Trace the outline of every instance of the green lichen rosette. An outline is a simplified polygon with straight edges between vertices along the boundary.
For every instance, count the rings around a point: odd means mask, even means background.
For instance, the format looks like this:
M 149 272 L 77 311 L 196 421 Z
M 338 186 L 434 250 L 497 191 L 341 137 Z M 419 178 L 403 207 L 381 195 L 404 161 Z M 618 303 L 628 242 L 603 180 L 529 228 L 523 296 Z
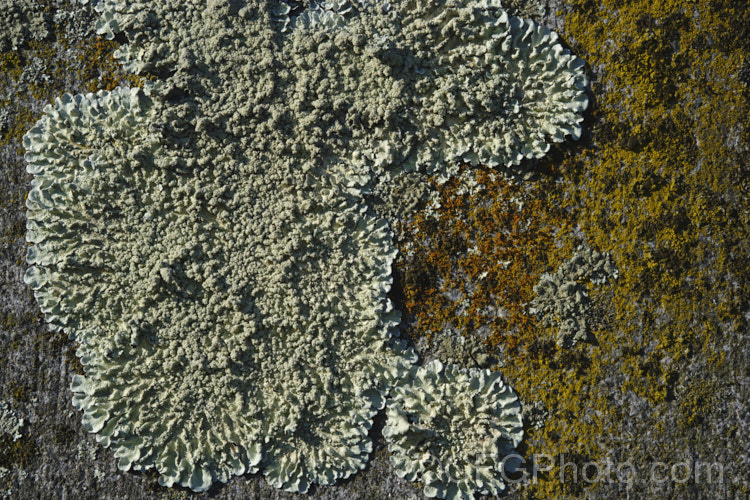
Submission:
M 261 467 L 272 486 L 305 493 L 312 482 L 326 485 L 363 469 L 373 448 L 368 432 L 390 384 L 412 363 L 412 356 L 394 343 L 390 333 L 400 318 L 386 297 L 392 281 L 391 264 L 395 256 L 390 230 L 383 220 L 367 214 L 354 186 L 346 188 L 335 165 L 315 171 L 315 183 L 304 183 L 313 171 L 289 159 L 261 165 L 223 155 L 217 142 L 205 137 L 201 148 L 175 150 L 152 129 L 164 105 L 157 86 L 58 98 L 24 138 L 29 172 L 35 175 L 27 202 L 29 268 L 25 276 L 49 325 L 79 342 L 78 354 L 86 374 L 72 377 L 73 405 L 83 412 L 82 424 L 103 446 L 112 448 L 122 471 L 157 469 L 162 486 L 180 485 L 198 491 Z M 187 166 L 194 162 L 212 165 L 211 171 Z
M 500 373 L 476 369 L 462 369 L 453 365 L 445 366 L 437 360 L 417 369 L 393 390 L 387 409 L 387 422 L 382 433 L 387 439 L 392 461 L 398 476 L 423 483 L 425 496 L 452 499 L 473 499 L 474 493 L 497 495 L 506 489 L 504 477 L 518 467 L 518 459 L 513 450 L 523 438 L 521 407 L 516 395 L 502 380 Z
M 530 312 L 538 316 L 543 327 L 559 326 L 556 338 L 559 347 L 571 347 L 587 339 L 589 335 L 587 320 L 590 302 L 588 288 L 584 283 L 588 281 L 594 285 L 601 285 L 618 277 L 619 271 L 608 253 L 601 253 L 581 245 L 572 257 L 561 264 L 554 274 L 544 273 L 534 288 L 535 296 L 531 302 Z

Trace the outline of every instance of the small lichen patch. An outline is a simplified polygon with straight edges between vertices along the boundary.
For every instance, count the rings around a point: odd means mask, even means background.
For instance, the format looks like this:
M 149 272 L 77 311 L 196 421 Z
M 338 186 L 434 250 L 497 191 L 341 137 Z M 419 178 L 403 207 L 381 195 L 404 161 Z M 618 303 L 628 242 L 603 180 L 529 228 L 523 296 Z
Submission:
M 436 342 L 435 355 L 442 362 L 465 368 L 489 368 L 494 361 L 492 357 L 487 354 L 487 347 L 481 340 L 474 336 L 464 336 L 450 330 L 448 333 L 442 333 Z
M 44 85 L 50 83 L 51 79 L 50 75 L 47 73 L 47 69 L 43 59 L 35 56 L 29 64 L 25 66 L 23 71 L 20 76 L 19 82 L 23 85 L 27 85 L 31 84 L 38 85 Z
M 6 402 L 0 400 L 0 436 L 9 437 L 13 442 L 18 441 L 21 437 L 21 430 L 24 424 L 23 419 L 18 417 Z
M 96 460 L 96 456 L 97 448 L 95 444 L 88 440 L 84 440 L 84 441 L 78 444 L 76 448 L 76 460 L 80 461 L 84 460 L 88 462 L 92 462 Z
M 543 427 L 545 422 L 551 417 L 551 415 L 542 402 L 537 400 L 527 403 L 522 401 L 522 414 L 524 425 L 537 430 Z
M 22 430 L 24 427 L 24 420 L 17 416 L 16 412 L 4 401 L 0 401 L 0 466 L 10 470 L 16 467 L 24 467 L 28 465 L 38 452 L 36 444 L 31 436 L 25 434 Z
M 383 432 L 388 442 L 392 461 L 399 476 L 422 483 L 426 497 L 473 500 L 475 493 L 498 495 L 507 488 L 502 478 L 514 471 L 519 461 L 505 459 L 518 445 L 523 437 L 521 408 L 515 393 L 503 383 L 499 372 L 474 369 L 461 369 L 454 365 L 444 366 L 440 361 L 434 361 L 424 367 L 416 369 L 410 377 L 400 382 L 394 390 L 387 408 L 387 422 Z
M 586 322 L 589 300 L 588 291 L 584 283 L 586 280 L 598 286 L 618 276 L 618 270 L 607 253 L 602 254 L 587 247 L 579 247 L 571 258 L 562 263 L 554 274 L 544 273 L 534 288 L 535 296 L 531 303 L 530 312 L 541 317 L 541 324 L 548 327 L 555 325 L 559 327 L 556 339 L 557 344 L 562 347 L 568 347 L 588 338 L 589 330 Z

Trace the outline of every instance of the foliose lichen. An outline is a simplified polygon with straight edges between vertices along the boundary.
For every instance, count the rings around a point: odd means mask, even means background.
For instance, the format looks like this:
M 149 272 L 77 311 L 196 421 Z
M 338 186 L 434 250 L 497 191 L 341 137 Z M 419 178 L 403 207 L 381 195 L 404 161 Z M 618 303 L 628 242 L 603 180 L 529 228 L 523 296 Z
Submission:
M 20 76 L 20 83 L 24 85 L 34 84 L 39 85 L 47 84 L 52 80 L 44 63 L 44 62 L 41 58 L 35 57 L 23 70 Z
M 480 339 L 473 335 L 465 336 L 452 330 L 440 336 L 435 349 L 435 356 L 442 362 L 466 368 L 487 368 L 493 363 L 493 358 L 487 354 L 487 347 Z
M 7 108 L 0 108 L 0 132 L 4 132 L 10 128 L 12 118 L 10 113 Z
M 608 253 L 602 253 L 581 245 L 570 259 L 562 263 L 554 274 L 544 273 L 534 289 L 536 295 L 532 301 L 530 312 L 539 316 L 543 326 L 559 325 L 556 341 L 558 345 L 568 347 L 586 339 L 588 335 L 586 316 L 589 303 L 589 296 L 585 281 L 589 281 L 593 284 L 600 285 L 618 277 L 618 270 Z
M 383 430 L 397 474 L 412 481 L 418 480 L 423 484 L 426 497 L 473 500 L 475 493 L 498 495 L 506 489 L 504 477 L 518 469 L 519 459 L 511 453 L 523 438 L 521 407 L 515 393 L 503 383 L 500 373 L 487 370 L 462 369 L 454 365 L 445 366 L 437 360 L 415 370 L 393 390 L 387 409 L 387 422 Z
M 19 49 L 30 40 L 42 40 L 49 36 L 49 21 L 44 12 L 44 5 L 40 2 L 25 0 L 0 0 L 0 45 L 0 52 L 15 51 Z
M 284 0 L 276 3 L 273 13 L 275 14 L 274 20 L 280 24 L 280 31 L 285 32 L 291 29 L 303 29 L 307 28 L 324 29 L 332 29 L 345 25 L 347 14 L 353 14 L 370 3 L 365 0 L 324 0 L 317 2 L 315 0 L 294 2 Z M 382 6 L 386 8 L 387 3 Z
M 68 40 L 82 41 L 94 31 L 94 8 L 99 0 L 78 0 L 72 2 L 77 4 L 74 9 L 58 8 L 55 12 L 53 18 L 54 25 L 59 26 L 64 26 L 62 30 Z
M 547 420 L 550 416 L 550 414 L 543 402 L 539 401 L 525 402 L 521 401 L 522 409 L 522 419 L 529 428 L 538 429 L 542 428 Z
M 78 353 L 87 375 L 73 377 L 74 406 L 84 411 L 83 424 L 105 446 L 114 447 L 121 470 L 157 468 L 162 485 L 180 484 L 202 492 L 214 481 L 256 470 L 263 456 L 269 483 L 295 491 L 305 491 L 312 480 L 325 485 L 363 468 L 372 447 L 367 432 L 390 379 L 412 359 L 395 353 L 389 344 L 389 330 L 399 319 L 384 296 L 390 286 L 390 262 L 394 257 L 387 225 L 364 214 L 362 205 L 335 182 L 327 182 L 320 171 L 313 187 L 288 182 L 292 165 L 259 174 L 254 165 L 228 162 L 214 166 L 215 182 L 202 184 L 164 168 L 164 162 L 173 160 L 149 133 L 156 107 L 149 87 L 59 98 L 25 138 L 29 171 L 36 175 L 27 203 L 29 252 L 26 282 L 32 287 L 49 324 L 70 334 L 81 344 Z M 229 178 L 251 178 L 228 193 Z
M 83 425 L 102 445 L 114 448 L 121 470 L 157 469 L 162 485 L 178 484 L 202 492 L 215 482 L 262 468 L 271 485 L 305 493 L 311 483 L 330 484 L 363 468 L 372 448 L 368 431 L 390 388 L 405 377 L 415 357 L 391 336 L 400 318 L 387 297 L 395 251 L 387 222 L 369 209 L 365 196 L 373 187 L 409 170 L 446 171 L 454 159 L 506 165 L 545 153 L 550 142 L 580 134 L 580 113 L 586 104 L 582 62 L 563 49 L 548 30 L 507 15 L 496 2 L 394 2 L 389 9 L 360 4 L 356 15 L 343 17 L 347 4 L 325 2 L 325 16 L 282 33 L 278 24 L 279 1 L 133 2 L 106 0 L 97 4 L 97 32 L 111 38 L 123 32 L 128 41 L 115 53 L 127 70 L 159 78 L 141 88 L 57 98 L 24 139 L 29 172 L 35 176 L 27 202 L 28 271 L 26 277 L 50 326 L 75 338 L 85 374 L 73 376 L 74 405 L 83 412 Z M 482 411 L 504 404 L 509 413 L 491 429 L 504 428 L 514 446 L 521 437 L 511 426 L 514 398 L 504 389 Z M 494 375 L 474 371 L 468 377 L 491 391 L 503 389 Z M 451 370 L 450 380 L 466 378 Z
M 477 2 L 470 0 L 444 0 L 437 2 L 403 1 L 390 2 L 386 7 L 356 2 L 358 9 L 339 30 L 320 22 L 294 29 L 280 38 L 267 34 L 279 48 L 280 60 L 296 81 L 286 96 L 289 109 L 303 115 L 291 130 L 312 156 L 330 152 L 354 165 L 366 165 L 377 173 L 414 167 L 441 172 L 460 160 L 492 166 L 516 164 L 524 158 L 540 157 L 548 151 L 550 142 L 561 142 L 568 134 L 577 139 L 587 100 L 582 60 L 572 55 L 558 43 L 556 34 L 529 21 L 507 15 L 498 2 Z M 177 35 L 195 8 L 189 3 L 184 6 L 185 18 L 168 4 L 154 6 L 108 0 L 96 6 L 102 13 L 96 31 L 110 38 L 122 30 L 132 42 L 122 46 L 117 53 L 125 68 L 136 73 L 148 70 L 157 73 L 177 64 L 190 64 L 195 58 Z M 286 2 L 251 2 L 234 10 L 242 20 L 260 6 L 259 14 L 272 17 Z M 226 38 L 235 38 L 223 24 Z M 312 7 L 301 14 L 319 11 Z
M 24 420 L 16 415 L 15 411 L 10 408 L 6 402 L 0 400 L 0 435 L 7 436 L 13 441 L 18 441 L 21 437 L 21 430 L 24 424 Z

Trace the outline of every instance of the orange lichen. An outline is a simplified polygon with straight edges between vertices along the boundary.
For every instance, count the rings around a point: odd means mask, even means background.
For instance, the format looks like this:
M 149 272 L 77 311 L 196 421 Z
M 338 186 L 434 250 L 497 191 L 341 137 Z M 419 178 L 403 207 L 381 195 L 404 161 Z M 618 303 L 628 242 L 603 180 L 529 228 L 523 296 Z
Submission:
M 429 339 L 449 326 L 467 335 L 476 335 L 479 328 L 489 349 L 503 351 L 507 357 L 525 357 L 528 344 L 538 338 L 540 330 L 528 309 L 540 274 L 555 267 L 558 260 L 554 256 L 562 251 L 555 245 L 564 241 L 554 236 L 568 216 L 551 202 L 554 180 L 543 180 L 536 183 L 526 183 L 510 180 L 490 169 L 480 168 L 474 172 L 476 184 L 483 186 L 481 191 L 472 195 L 457 177 L 442 185 L 432 182 L 439 195 L 439 218 L 432 217 L 428 208 L 418 213 L 401 228 L 404 236 L 401 246 L 401 256 L 397 262 L 397 275 L 402 277 L 405 310 L 414 320 L 411 336 L 427 335 Z

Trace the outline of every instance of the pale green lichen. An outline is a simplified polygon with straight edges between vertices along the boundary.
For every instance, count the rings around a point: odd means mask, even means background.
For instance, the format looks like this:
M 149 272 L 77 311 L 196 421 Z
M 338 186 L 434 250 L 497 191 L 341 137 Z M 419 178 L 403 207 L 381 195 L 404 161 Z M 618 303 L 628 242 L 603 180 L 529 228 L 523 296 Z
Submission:
M 398 476 L 423 483 L 425 496 L 452 499 L 474 499 L 474 493 L 497 495 L 506 489 L 504 478 L 517 469 L 520 460 L 512 451 L 522 441 L 523 433 L 520 403 L 514 392 L 503 383 L 500 373 L 487 370 L 461 369 L 454 365 L 445 366 L 437 360 L 417 369 L 394 389 L 387 410 L 387 422 L 382 433 L 387 439 L 392 461 Z
M 32 40 L 42 40 L 49 36 L 49 22 L 45 15 L 43 3 L 30 0 L 0 0 L 0 52 L 11 51 L 16 51 Z
M 387 299 L 395 250 L 389 225 L 368 207 L 365 196 L 398 175 L 416 168 L 450 175 L 454 159 L 507 165 L 546 152 L 547 142 L 579 135 L 580 112 L 586 104 L 582 63 L 564 51 L 547 30 L 505 14 L 495 2 L 394 2 L 390 9 L 362 4 L 356 15 L 300 24 L 282 34 L 276 21 L 278 1 L 149 2 L 107 0 L 95 6 L 101 14 L 96 31 L 110 38 L 122 31 L 128 40 L 115 54 L 130 72 L 155 74 L 161 81 L 138 88 L 59 98 L 24 138 L 29 173 L 35 176 L 27 202 L 29 268 L 26 277 L 49 324 L 76 339 L 85 375 L 73 377 L 74 406 L 83 411 L 83 425 L 102 445 L 114 448 L 121 470 L 157 469 L 162 485 L 180 484 L 198 492 L 240 473 L 262 469 L 270 483 L 290 491 L 306 492 L 311 483 L 326 485 L 364 468 L 372 447 L 368 431 L 390 388 L 404 378 L 415 357 L 391 337 L 400 317 Z M 499 378 L 472 372 L 471 378 L 500 391 Z M 510 392 L 503 390 L 500 397 L 512 415 Z M 345 4 L 329 9 L 342 17 Z M 520 435 L 508 429 L 513 443 Z
M 92 462 L 96 460 L 96 456 L 97 448 L 95 444 L 88 440 L 78 444 L 76 448 L 76 461 L 85 461 Z
M 53 22 L 59 32 L 64 32 L 67 40 L 74 41 L 72 40 L 81 41 L 86 37 L 92 34 L 94 30 L 93 20 L 95 15 L 94 6 L 99 2 L 96 0 L 72 0 L 73 8 L 67 8 L 63 6 L 57 8 L 54 13 Z
M 21 437 L 21 430 L 24 424 L 24 420 L 16 415 L 15 411 L 10 408 L 6 402 L 0 400 L 0 435 L 7 436 L 13 441 L 18 441 Z
M 43 60 L 36 56 L 27 66 L 25 66 L 20 76 L 19 81 L 22 85 L 27 85 L 32 84 L 39 85 L 48 84 L 52 79 Z
M 84 411 L 83 424 L 103 445 L 114 447 L 121 470 L 158 468 L 162 485 L 180 484 L 202 492 L 214 481 L 256 470 L 264 453 L 270 483 L 292 490 L 305 492 L 311 480 L 325 485 L 363 468 L 372 447 L 367 433 L 375 410 L 383 405 L 382 391 L 410 359 L 391 350 L 388 331 L 398 320 L 385 297 L 391 282 L 390 263 L 395 255 L 386 225 L 362 213 L 362 204 L 341 188 L 342 179 L 325 181 L 337 172 L 318 172 L 313 187 L 294 180 L 290 164 L 280 164 L 253 181 L 254 165 L 226 162 L 214 166 L 215 182 L 200 185 L 195 178 L 182 178 L 161 166 L 177 159 L 148 136 L 156 109 L 149 88 L 59 98 L 25 138 L 29 171 L 36 175 L 28 201 L 29 270 L 26 278 L 51 326 L 65 330 L 81 344 L 78 353 L 87 375 L 73 377 L 74 406 Z M 252 179 L 227 191 L 224 180 L 236 176 Z
M 562 263 L 554 274 L 543 274 L 534 289 L 536 295 L 532 301 L 530 312 L 539 316 L 543 326 L 558 325 L 557 344 L 562 347 L 568 347 L 587 339 L 589 332 L 586 317 L 589 305 L 589 296 L 585 281 L 598 285 L 606 283 L 609 279 L 617 279 L 618 270 L 608 253 L 602 253 L 583 246 L 578 248 L 574 256 Z
M 524 423 L 530 428 L 538 429 L 542 428 L 549 417 L 549 412 L 542 401 L 534 401 L 532 402 L 522 402 L 522 415 Z
M 462 0 L 422 2 L 404 0 L 383 5 L 359 4 L 358 13 L 337 30 L 315 24 L 277 37 L 264 33 L 266 44 L 280 44 L 278 58 L 284 67 L 272 86 L 292 83 L 286 90 L 287 107 L 300 118 L 287 126 L 301 147 L 300 156 L 330 154 L 357 165 L 364 165 L 379 173 L 416 167 L 442 173 L 458 160 L 495 166 L 516 164 L 524 158 L 540 157 L 548 151 L 550 142 L 560 142 L 568 135 L 579 138 L 583 111 L 587 104 L 582 60 L 573 56 L 557 42 L 557 34 L 530 21 L 506 15 L 497 2 Z M 96 7 L 103 13 L 96 31 L 109 37 L 122 30 L 133 42 L 123 45 L 116 54 L 132 72 L 182 70 L 188 73 L 197 60 L 190 44 L 182 44 L 182 38 L 208 37 L 206 24 L 195 27 L 196 35 L 187 35 L 181 27 L 199 11 L 188 2 L 176 7 L 109 0 Z M 242 20 L 257 15 L 270 23 L 282 1 L 225 7 Z M 229 19 L 218 26 L 225 39 L 240 38 L 228 28 Z M 268 63 L 272 58 L 267 50 L 258 52 L 259 62 Z M 273 109 L 283 119 L 282 109 Z
M 417 65 L 414 69 L 425 75 L 415 82 L 417 121 L 424 126 L 421 138 L 433 154 L 440 151 L 442 161 L 464 160 L 474 165 L 479 163 L 489 166 L 518 164 L 523 158 L 541 158 L 549 149 L 549 142 L 560 142 L 569 134 L 576 140 L 581 134 L 582 112 L 589 102 L 585 92 L 587 80 L 583 72 L 583 61 L 572 55 L 558 43 L 556 34 L 534 22 L 511 16 L 499 7 L 499 2 L 465 2 L 461 1 L 429 2 L 413 1 L 403 10 L 402 32 Z
M 368 2 L 361 0 L 324 0 L 317 2 L 313 0 L 306 2 L 299 2 L 299 8 L 295 9 L 292 2 L 282 1 L 277 1 L 273 11 L 275 15 L 274 20 L 280 24 L 280 31 L 285 32 L 290 29 L 334 29 L 345 25 L 347 15 L 351 14 L 367 6 Z
M 453 331 L 440 335 L 435 350 L 435 356 L 442 362 L 455 365 L 466 368 L 487 368 L 493 363 L 493 358 L 487 354 L 487 347 L 480 339 L 475 336 L 465 336 Z

